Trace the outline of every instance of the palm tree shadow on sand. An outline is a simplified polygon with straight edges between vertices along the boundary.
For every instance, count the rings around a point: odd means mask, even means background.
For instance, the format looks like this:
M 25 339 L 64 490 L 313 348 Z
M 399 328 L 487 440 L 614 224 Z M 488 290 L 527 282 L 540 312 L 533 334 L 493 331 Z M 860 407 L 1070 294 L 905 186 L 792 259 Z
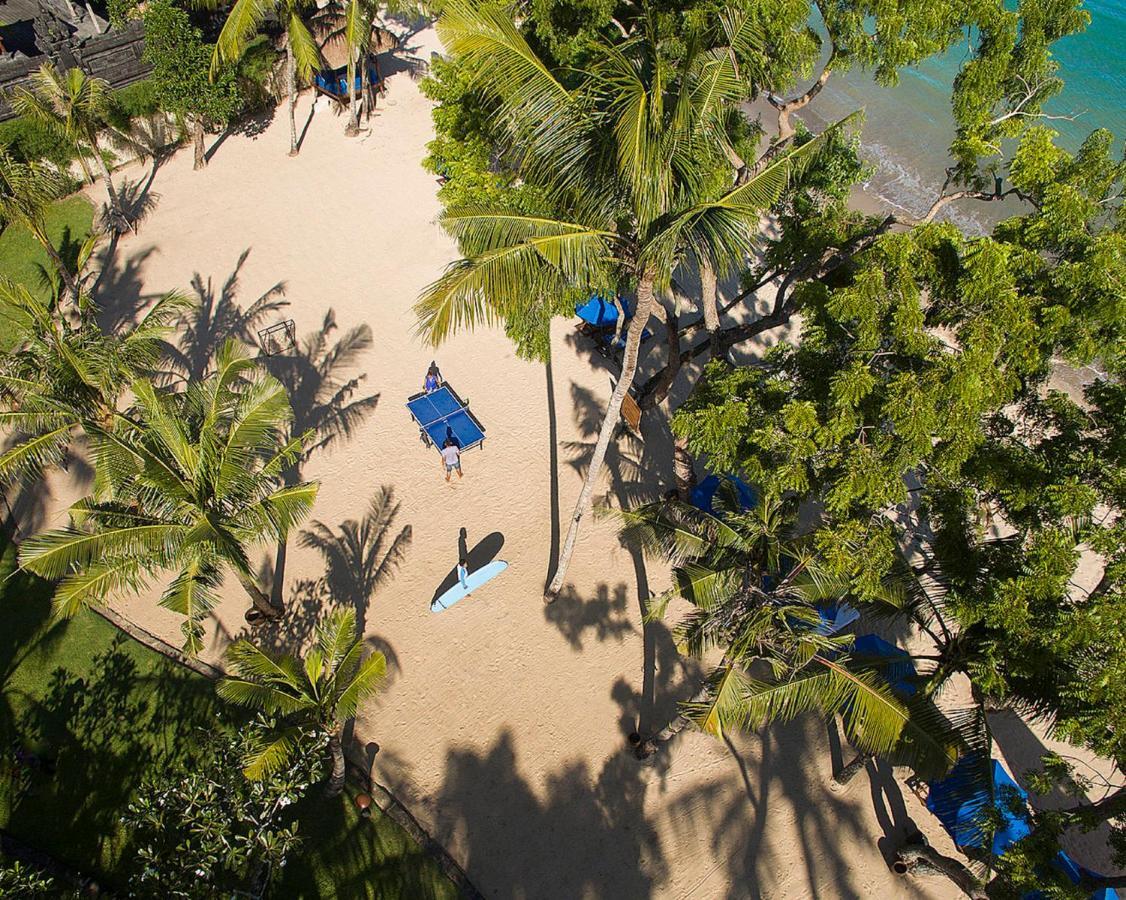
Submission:
M 215 354 L 228 339 L 234 338 L 253 346 L 257 346 L 257 329 L 270 317 L 289 305 L 284 299 L 285 283 L 279 281 L 243 309 L 237 300 L 240 289 L 240 274 L 251 251 L 248 247 L 240 256 L 233 270 L 217 291 L 211 276 L 205 280 L 198 271 L 193 275 L 191 286 L 196 302 L 179 324 L 177 343 L 166 348 L 171 380 L 201 380 L 210 373 Z

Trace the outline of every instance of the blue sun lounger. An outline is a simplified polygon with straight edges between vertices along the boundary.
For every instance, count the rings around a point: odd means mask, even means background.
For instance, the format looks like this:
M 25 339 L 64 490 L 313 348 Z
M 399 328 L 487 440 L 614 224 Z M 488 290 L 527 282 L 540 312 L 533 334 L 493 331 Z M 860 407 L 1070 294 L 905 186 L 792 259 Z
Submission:
M 468 403 L 462 400 L 449 385 L 445 384 L 435 392 L 429 393 L 421 392 L 410 397 L 405 405 L 420 430 L 420 438 L 424 444 L 434 446 L 440 450 L 448 437 L 452 437 L 463 452 L 481 445 L 485 437 L 485 428 L 468 408 Z

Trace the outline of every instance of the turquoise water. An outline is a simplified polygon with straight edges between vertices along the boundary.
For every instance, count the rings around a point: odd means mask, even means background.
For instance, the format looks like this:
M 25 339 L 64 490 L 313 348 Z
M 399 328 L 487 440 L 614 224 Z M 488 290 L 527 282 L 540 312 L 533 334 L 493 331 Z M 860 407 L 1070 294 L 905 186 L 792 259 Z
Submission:
M 868 187 L 889 202 L 917 215 L 925 210 L 941 186 L 948 161 L 947 149 L 954 131 L 949 101 L 953 81 L 968 52 L 964 45 L 911 69 L 902 70 L 898 86 L 884 89 L 863 73 L 834 74 L 810 109 L 810 118 L 820 123 L 837 119 L 862 106 L 866 111 L 862 137 L 866 156 L 877 168 Z M 1093 18 L 1086 32 L 1060 40 L 1052 48 L 1065 84 L 1063 92 L 1048 104 L 1046 111 L 1052 115 L 1079 115 L 1075 121 L 1056 120 L 1046 123 L 1060 133 L 1060 143 L 1073 151 L 1094 128 L 1103 127 L 1114 132 L 1119 149 L 1126 138 L 1126 0 L 1090 0 L 1084 5 Z M 983 229 L 994 216 L 979 206 L 967 205 L 952 212 L 951 218 L 971 230 Z

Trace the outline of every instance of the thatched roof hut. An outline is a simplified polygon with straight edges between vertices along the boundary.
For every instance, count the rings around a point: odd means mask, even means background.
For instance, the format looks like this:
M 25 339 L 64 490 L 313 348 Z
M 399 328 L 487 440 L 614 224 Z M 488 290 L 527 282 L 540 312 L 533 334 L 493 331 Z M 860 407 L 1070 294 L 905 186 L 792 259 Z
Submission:
M 314 77 L 314 86 L 322 92 L 339 100 L 348 99 L 347 68 L 349 57 L 349 48 L 344 32 L 344 18 L 340 15 L 322 15 L 317 18 L 313 26 L 313 32 L 319 46 L 323 62 L 322 70 Z M 357 65 L 352 92 L 359 95 L 363 88 L 365 69 L 369 86 L 376 91 L 382 91 L 382 77 L 379 67 L 377 55 L 398 47 L 398 41 L 392 33 L 377 26 L 373 26 L 371 48 L 364 65 Z
M 319 46 L 326 68 L 336 69 L 346 66 L 348 61 L 348 47 L 344 32 L 344 17 L 339 15 L 318 17 L 314 24 L 313 32 Z M 376 55 L 394 49 L 398 46 L 397 38 L 389 31 L 378 26 L 372 26 L 372 54 Z

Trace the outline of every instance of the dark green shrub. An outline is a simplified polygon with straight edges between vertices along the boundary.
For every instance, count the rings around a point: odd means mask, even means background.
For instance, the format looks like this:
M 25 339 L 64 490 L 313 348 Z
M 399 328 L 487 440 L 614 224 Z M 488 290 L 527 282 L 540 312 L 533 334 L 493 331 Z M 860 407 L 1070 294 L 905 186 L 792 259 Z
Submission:
M 157 90 L 151 79 L 145 79 L 129 85 L 114 92 L 113 100 L 114 116 L 121 119 L 112 123 L 120 127 L 125 127 L 132 119 L 142 116 L 150 116 L 159 110 L 159 104 Z
M 20 117 L 0 123 L 0 144 L 8 145 L 8 152 L 20 162 L 28 162 L 46 160 L 64 168 L 77 156 L 73 148 L 39 123 Z

